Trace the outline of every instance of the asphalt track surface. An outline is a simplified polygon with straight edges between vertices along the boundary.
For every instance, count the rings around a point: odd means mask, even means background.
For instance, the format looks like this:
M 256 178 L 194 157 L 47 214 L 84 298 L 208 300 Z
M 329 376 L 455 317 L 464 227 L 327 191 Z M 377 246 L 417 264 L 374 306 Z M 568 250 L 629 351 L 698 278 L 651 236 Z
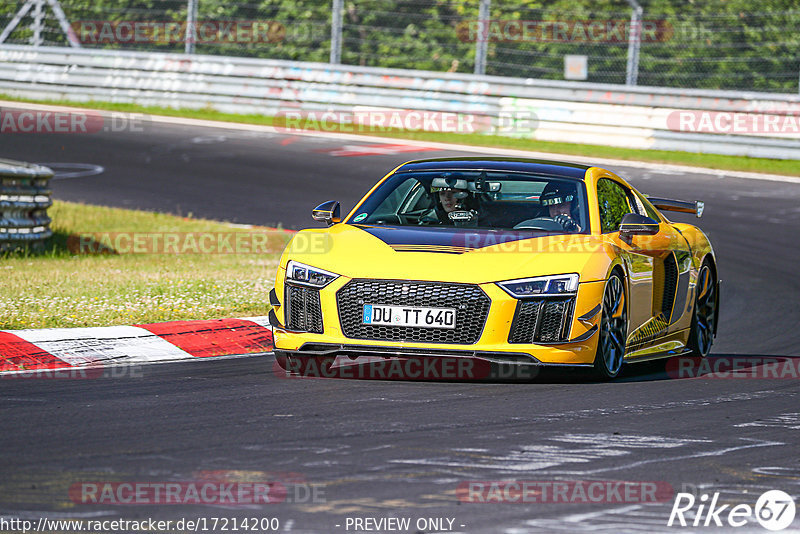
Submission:
M 340 379 L 280 379 L 274 373 L 270 354 L 256 357 L 147 366 L 122 377 L 91 380 L 2 380 L 0 393 L 0 517 L 97 519 L 277 517 L 286 532 L 353 532 L 347 518 L 410 518 L 412 533 L 419 518 L 452 518 L 452 531 L 488 533 L 561 532 L 652 532 L 685 530 L 666 527 L 673 500 L 651 503 L 466 503 L 455 496 L 458 485 L 466 481 L 653 481 L 705 493 L 721 492 L 720 503 L 752 505 L 764 490 L 779 489 L 800 496 L 800 379 L 673 378 L 656 365 L 636 365 L 610 384 L 595 382 L 579 375 L 549 373 L 529 382 L 422 382 Z M 383 174 L 405 160 L 459 154 L 445 151 L 345 157 L 333 155 L 348 142 L 305 137 L 147 124 L 143 132 L 87 135 L 2 135 L 0 156 L 42 163 L 79 163 L 103 166 L 102 174 L 54 180 L 55 198 L 268 225 L 281 223 L 292 229 L 314 224 L 308 215 L 314 204 L 335 197 L 347 209 Z M 800 227 L 800 185 L 638 169 L 633 166 L 614 169 L 648 194 L 707 201 L 702 224 L 715 245 L 723 284 L 721 322 L 713 353 L 715 357 L 799 356 L 800 322 L 797 231 Z M 202 480 L 211 474 L 255 482 L 290 476 L 290 502 L 257 506 L 75 504 L 68 495 L 71 485 L 88 481 L 141 482 Z M 736 532 L 764 532 L 753 518 Z M 300 481 L 322 492 L 309 503 Z

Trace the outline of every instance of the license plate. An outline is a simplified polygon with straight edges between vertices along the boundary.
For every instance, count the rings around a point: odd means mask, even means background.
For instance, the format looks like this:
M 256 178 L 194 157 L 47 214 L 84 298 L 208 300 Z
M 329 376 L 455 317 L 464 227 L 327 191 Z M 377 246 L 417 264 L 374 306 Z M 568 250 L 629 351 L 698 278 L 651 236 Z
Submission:
M 454 329 L 455 323 L 456 310 L 449 308 L 438 308 L 398 306 L 366 304 L 363 309 L 362 323 L 370 325 L 386 325 Z

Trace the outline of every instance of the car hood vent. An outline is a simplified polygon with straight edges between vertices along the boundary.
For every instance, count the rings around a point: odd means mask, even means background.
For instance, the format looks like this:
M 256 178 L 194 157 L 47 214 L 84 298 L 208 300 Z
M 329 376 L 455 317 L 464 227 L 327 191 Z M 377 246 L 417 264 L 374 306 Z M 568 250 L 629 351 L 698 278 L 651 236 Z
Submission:
M 540 237 L 547 234 L 540 232 L 505 230 L 457 228 L 453 227 L 414 227 L 353 225 L 374 236 L 393 248 L 400 246 L 409 247 L 414 246 L 447 249 L 462 249 L 466 251 L 494 246 L 500 244 Z
M 428 245 L 405 245 L 397 244 L 395 245 L 390 245 L 392 249 L 398 252 L 420 252 L 435 253 L 458 254 L 462 254 L 475 249 L 465 247 Z

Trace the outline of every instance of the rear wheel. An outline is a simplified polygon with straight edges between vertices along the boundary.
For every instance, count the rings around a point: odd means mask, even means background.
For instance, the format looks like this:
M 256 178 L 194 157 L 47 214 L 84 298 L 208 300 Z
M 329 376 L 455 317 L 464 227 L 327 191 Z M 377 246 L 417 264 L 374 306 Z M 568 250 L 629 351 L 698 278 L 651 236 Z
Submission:
M 604 379 L 616 378 L 622 368 L 627 336 L 628 322 L 627 317 L 626 298 L 622 276 L 615 270 L 609 278 L 606 284 L 603 296 L 602 309 L 600 321 L 600 330 L 594 366 L 597 375 Z
M 692 356 L 706 357 L 710 352 L 716 328 L 718 297 L 717 282 L 709 261 L 705 260 L 702 265 L 698 276 L 695 294 L 695 302 L 690 332 L 688 342 L 688 347 L 692 352 Z

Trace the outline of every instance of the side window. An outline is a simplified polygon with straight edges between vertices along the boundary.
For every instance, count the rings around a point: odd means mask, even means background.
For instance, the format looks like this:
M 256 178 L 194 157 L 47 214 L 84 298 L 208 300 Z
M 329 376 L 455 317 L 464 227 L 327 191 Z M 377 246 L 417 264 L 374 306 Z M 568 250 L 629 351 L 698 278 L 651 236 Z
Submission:
M 395 216 L 401 204 L 407 197 L 412 187 L 419 183 L 415 178 L 408 178 L 396 187 L 373 211 L 373 216 L 369 218 L 368 222 L 373 222 L 374 219 L 378 218 Z
M 399 213 L 419 212 L 417 211 L 433 208 L 432 196 L 427 193 L 427 188 L 420 182 L 414 185 L 399 209 Z
M 597 186 L 597 193 L 602 233 L 614 232 L 618 230 L 622 219 L 626 214 L 635 212 L 630 205 L 626 191 L 620 184 L 608 179 L 599 179 Z

